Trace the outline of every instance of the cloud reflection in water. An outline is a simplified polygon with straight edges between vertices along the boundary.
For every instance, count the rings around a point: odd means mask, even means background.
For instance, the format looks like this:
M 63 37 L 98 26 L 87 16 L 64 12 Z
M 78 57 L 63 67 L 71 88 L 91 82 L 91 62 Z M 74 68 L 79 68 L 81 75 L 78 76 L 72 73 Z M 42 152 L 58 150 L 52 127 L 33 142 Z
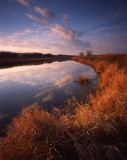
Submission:
M 14 113 L 14 111 L 16 107 L 16 111 L 21 110 L 21 106 L 24 104 L 30 105 L 37 101 L 39 105 L 40 103 L 42 106 L 44 102 L 47 105 L 55 105 L 62 104 L 65 100 L 66 99 L 75 94 L 78 89 L 77 83 L 73 83 L 81 73 L 92 78 L 92 79 L 96 77 L 96 73 L 89 67 L 79 63 L 72 61 L 66 61 L 62 62 L 59 62 L 47 63 L 39 65 L 24 66 L 20 66 L 11 68 L 1 69 L 0 72 L 0 78 L 1 76 L 0 83 L 0 106 L 4 106 L 0 109 L 0 114 L 3 110 L 6 113 L 10 112 L 12 109 Z

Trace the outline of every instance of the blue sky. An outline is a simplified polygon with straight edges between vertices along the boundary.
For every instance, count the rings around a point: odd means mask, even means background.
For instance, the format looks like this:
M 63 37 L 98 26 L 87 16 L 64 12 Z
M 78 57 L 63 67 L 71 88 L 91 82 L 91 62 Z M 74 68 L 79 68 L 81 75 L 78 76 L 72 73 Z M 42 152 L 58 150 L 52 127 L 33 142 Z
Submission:
M 115 53 L 127 53 L 127 0 L 0 0 L 0 51 L 28 52 L 37 52 L 57 54 L 73 54 L 77 55 L 81 51 L 85 52 L 87 49 L 93 50 L 94 54 Z

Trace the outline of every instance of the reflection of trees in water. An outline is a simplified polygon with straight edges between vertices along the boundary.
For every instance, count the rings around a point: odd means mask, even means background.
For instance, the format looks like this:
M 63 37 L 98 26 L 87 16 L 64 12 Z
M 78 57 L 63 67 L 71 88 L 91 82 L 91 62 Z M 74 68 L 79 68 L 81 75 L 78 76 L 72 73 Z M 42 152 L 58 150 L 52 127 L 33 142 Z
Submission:
M 53 55 L 49 53 L 48 54 L 36 53 L 21 53 L 7 52 L 1 51 L 0 54 L 0 68 L 12 67 L 15 66 L 27 64 L 27 65 L 30 64 L 30 65 L 32 64 L 37 65 L 45 63 L 51 63 L 55 61 L 62 61 L 71 59 L 74 56 L 68 55 Z
M 1 63 L 0 61 L 0 68 L 9 68 L 17 66 L 23 66 L 27 65 L 28 66 L 30 65 L 34 65 L 38 66 L 36 65 L 46 64 L 44 63 L 49 64 L 55 62 L 60 62 L 69 60 L 71 60 L 67 58 L 66 60 L 66 58 L 62 59 L 63 58 L 59 59 L 61 58 L 57 59 L 53 58 L 51 59 L 36 59 L 38 60 L 34 59 L 36 60 L 32 59 L 34 60 L 30 59 L 33 61 L 28 61 L 24 62 L 26 61 L 18 62 L 19 61 L 14 62 L 13 61 L 11 62 L 4 63 L 4 62 Z

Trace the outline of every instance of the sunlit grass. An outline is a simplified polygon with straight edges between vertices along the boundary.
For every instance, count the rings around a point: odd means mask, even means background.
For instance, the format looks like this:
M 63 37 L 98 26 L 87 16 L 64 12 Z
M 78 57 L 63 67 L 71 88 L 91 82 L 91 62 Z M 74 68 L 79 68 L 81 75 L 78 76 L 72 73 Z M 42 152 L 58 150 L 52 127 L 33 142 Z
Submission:
M 78 78 L 77 82 L 81 85 L 83 85 L 91 83 L 93 81 L 88 77 L 83 76 L 85 75 L 80 74 L 78 77 Z
M 86 160 L 122 160 L 127 159 L 127 91 L 127 55 L 106 55 L 102 56 L 76 57 L 75 60 L 88 65 L 92 66 L 98 73 L 99 80 L 99 84 L 95 95 L 90 94 L 89 98 L 89 102 L 86 104 L 79 104 L 74 98 L 72 102 L 68 101 L 68 107 L 64 111 L 54 108 L 52 113 L 40 110 L 36 108 L 26 110 L 23 114 L 16 118 L 14 118 L 8 130 L 7 137 L 1 138 L 0 145 L 0 160 L 41 160 L 45 159 L 52 160 L 50 159 L 57 160 L 77 160 L 81 159 Z

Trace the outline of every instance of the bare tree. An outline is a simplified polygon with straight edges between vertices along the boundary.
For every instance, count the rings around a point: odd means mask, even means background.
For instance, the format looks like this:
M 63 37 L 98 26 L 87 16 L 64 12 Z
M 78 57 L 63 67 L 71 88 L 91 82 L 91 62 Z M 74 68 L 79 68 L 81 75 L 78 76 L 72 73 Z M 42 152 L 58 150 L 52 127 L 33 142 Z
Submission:
M 87 56 L 91 56 L 93 53 L 93 51 L 91 50 L 87 50 L 86 52 Z
M 79 52 L 79 56 L 84 56 L 84 52 Z

